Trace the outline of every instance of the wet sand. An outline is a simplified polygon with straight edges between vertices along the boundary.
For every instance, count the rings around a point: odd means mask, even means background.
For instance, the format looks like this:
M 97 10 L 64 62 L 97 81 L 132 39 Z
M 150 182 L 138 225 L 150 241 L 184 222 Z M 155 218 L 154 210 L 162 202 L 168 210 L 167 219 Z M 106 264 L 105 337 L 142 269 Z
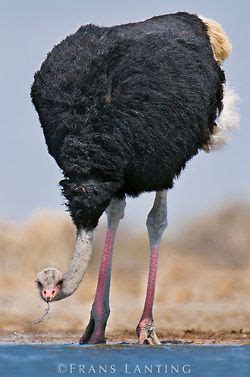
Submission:
M 250 345 L 250 332 L 237 331 L 225 332 L 227 331 L 210 332 L 206 332 L 190 330 L 184 331 L 173 331 L 169 332 L 163 331 L 157 331 L 162 344 L 212 344 L 235 345 Z M 54 344 L 78 344 L 79 338 L 79 334 L 74 332 L 70 333 L 39 333 L 35 332 L 23 333 L 12 333 L 2 331 L 4 332 L 0 332 L 0 343 L 31 344 L 45 343 Z M 107 344 L 114 343 L 123 343 L 136 344 L 137 340 L 135 333 L 127 331 L 120 331 L 122 332 L 107 333 L 106 340 Z

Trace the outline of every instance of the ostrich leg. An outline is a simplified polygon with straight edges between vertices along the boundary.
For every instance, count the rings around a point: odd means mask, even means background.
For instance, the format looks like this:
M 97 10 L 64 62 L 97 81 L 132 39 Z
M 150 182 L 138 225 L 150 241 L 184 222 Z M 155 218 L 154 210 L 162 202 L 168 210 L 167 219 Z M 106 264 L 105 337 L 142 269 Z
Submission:
M 157 267 L 158 254 L 160 242 L 164 231 L 167 226 L 167 209 L 166 190 L 163 190 L 156 193 L 154 204 L 147 218 L 147 226 L 150 244 L 150 264 L 146 297 L 145 301 L 144 308 L 141 318 L 136 330 L 138 338 L 138 342 L 141 344 L 161 344 L 157 336 L 155 330 L 153 318 L 153 313 L 152 315 L 154 297 Z
M 125 199 L 120 200 L 116 199 L 112 199 L 110 204 L 106 211 L 108 222 L 108 226 L 105 241 L 102 259 L 100 265 L 98 281 L 95 297 L 92 307 L 90 319 L 85 331 L 80 341 L 80 344 L 88 343 L 92 344 L 105 343 L 105 330 L 107 321 L 110 313 L 109 302 L 110 281 L 112 262 L 112 257 L 114 241 L 117 228 L 120 221 L 124 217 Z

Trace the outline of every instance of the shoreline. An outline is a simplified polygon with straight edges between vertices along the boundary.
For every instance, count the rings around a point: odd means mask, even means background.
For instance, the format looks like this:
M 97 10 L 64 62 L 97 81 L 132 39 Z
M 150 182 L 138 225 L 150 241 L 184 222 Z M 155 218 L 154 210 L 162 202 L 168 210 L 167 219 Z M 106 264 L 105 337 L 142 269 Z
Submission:
M 184 331 L 179 331 L 163 332 L 159 331 L 159 337 L 163 345 L 226 345 L 230 346 L 239 345 L 250 345 L 250 332 L 245 333 L 241 331 L 220 331 L 214 332 L 212 331 L 186 330 Z M 57 345 L 68 344 L 78 345 L 78 341 L 80 337 L 80 333 L 64 333 L 62 332 L 53 334 L 45 332 L 38 333 L 36 332 L 25 332 L 21 333 L 13 332 L 0 332 L 0 345 L 8 344 L 53 344 Z M 135 345 L 137 341 L 136 335 L 131 331 L 125 331 L 123 332 L 118 332 L 108 333 L 106 340 L 108 345 Z

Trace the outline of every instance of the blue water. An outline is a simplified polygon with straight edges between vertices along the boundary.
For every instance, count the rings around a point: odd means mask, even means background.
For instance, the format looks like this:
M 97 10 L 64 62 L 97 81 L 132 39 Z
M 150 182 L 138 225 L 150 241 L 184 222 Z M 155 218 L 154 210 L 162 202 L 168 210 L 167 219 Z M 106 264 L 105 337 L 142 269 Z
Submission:
M 218 377 L 250 377 L 250 346 L 180 345 L 162 345 L 157 347 L 122 344 L 92 346 L 37 344 L 28 345 L 8 344 L 1 344 L 0 349 L 0 376 L 7 377 L 27 377 L 76 376 L 184 376 L 205 377 L 209 376 Z

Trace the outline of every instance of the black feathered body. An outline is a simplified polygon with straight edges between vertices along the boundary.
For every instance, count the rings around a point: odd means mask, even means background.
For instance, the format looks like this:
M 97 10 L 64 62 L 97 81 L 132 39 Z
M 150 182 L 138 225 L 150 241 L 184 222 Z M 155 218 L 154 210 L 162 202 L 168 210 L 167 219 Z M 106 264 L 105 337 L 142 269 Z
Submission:
M 128 194 L 135 196 L 143 192 L 171 188 L 175 177 L 179 175 L 188 160 L 194 156 L 207 141 L 212 131 L 214 122 L 222 107 L 224 74 L 214 57 L 205 26 L 197 16 L 184 13 L 158 16 L 142 22 L 110 27 L 84 26 L 53 48 L 37 73 L 32 88 L 32 99 L 40 118 L 49 152 L 63 171 L 65 178 L 61 183 L 74 222 L 89 228 L 96 226 L 99 218 L 112 197 Z

